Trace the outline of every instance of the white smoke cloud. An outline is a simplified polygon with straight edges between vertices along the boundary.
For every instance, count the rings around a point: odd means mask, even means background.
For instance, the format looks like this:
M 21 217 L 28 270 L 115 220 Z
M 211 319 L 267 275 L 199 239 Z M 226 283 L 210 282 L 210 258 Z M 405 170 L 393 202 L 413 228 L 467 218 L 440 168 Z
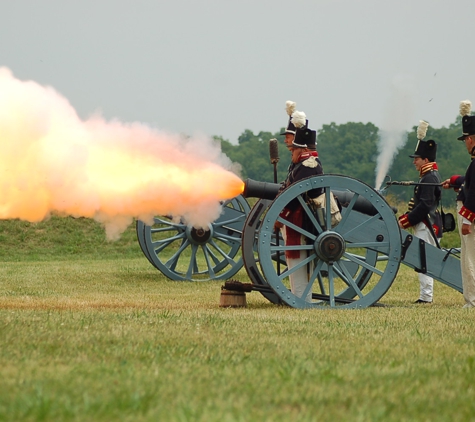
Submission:
M 92 218 L 104 224 L 108 238 L 114 239 L 129 226 L 134 217 L 151 224 L 154 215 L 170 215 L 184 217 L 188 223 L 196 227 L 205 227 L 219 216 L 221 209 L 220 201 L 240 194 L 242 182 L 234 172 L 233 164 L 220 150 L 219 144 L 202 134 L 188 138 L 151 128 L 141 123 L 123 123 L 118 120 L 107 122 L 98 114 L 83 122 L 67 100 L 50 87 L 44 87 L 32 81 L 19 81 L 8 68 L 0 68 L 0 138 L 3 149 L 0 158 L 0 219 L 17 218 L 33 222 L 47 219 L 52 213 Z
M 413 125 L 414 96 L 415 88 L 411 78 L 399 76 L 392 81 L 391 97 L 384 118 L 383 124 L 379 132 L 378 154 L 376 172 L 375 189 L 379 190 L 383 182 L 391 167 L 394 158 L 397 153 L 405 144 L 407 140 L 407 128 Z

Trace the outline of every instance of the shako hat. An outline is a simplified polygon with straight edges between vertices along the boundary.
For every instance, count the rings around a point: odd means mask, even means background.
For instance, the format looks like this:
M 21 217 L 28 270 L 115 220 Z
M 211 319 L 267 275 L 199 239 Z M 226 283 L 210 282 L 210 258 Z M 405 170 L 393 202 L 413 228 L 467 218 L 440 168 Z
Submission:
M 421 120 L 417 129 L 417 136 L 418 142 L 414 153 L 408 157 L 414 158 L 418 157 L 422 158 L 426 158 L 432 162 L 436 160 L 436 156 L 437 146 L 436 142 L 433 140 L 422 141 L 426 135 L 429 123 L 423 120 Z
M 415 151 L 413 155 L 410 155 L 411 158 L 419 157 L 424 159 L 425 158 L 432 162 L 436 161 L 437 143 L 433 140 L 426 140 L 428 141 L 419 140 Z
M 308 121 L 304 112 L 295 111 L 292 115 L 291 122 L 295 125 L 296 129 L 295 137 L 292 143 L 294 147 L 302 148 L 306 148 L 314 150 L 316 149 L 316 131 L 312 130 L 308 128 Z
M 291 134 L 295 135 L 296 131 L 296 127 L 294 125 L 291 120 L 292 119 L 292 115 L 294 112 L 296 108 L 296 103 L 292 101 L 287 101 L 286 104 L 286 111 L 289 116 L 289 118 L 285 131 L 280 134 L 280 135 Z
M 295 147 L 302 148 L 307 148 L 311 150 L 316 150 L 316 131 L 310 129 L 306 127 L 299 129 L 299 127 L 296 131 L 294 140 L 291 144 Z
M 460 114 L 462 117 L 462 131 L 463 131 L 462 135 L 456 139 L 460 140 L 464 140 L 466 136 L 471 135 L 475 135 L 475 116 L 471 115 L 471 100 L 465 100 L 460 102 Z

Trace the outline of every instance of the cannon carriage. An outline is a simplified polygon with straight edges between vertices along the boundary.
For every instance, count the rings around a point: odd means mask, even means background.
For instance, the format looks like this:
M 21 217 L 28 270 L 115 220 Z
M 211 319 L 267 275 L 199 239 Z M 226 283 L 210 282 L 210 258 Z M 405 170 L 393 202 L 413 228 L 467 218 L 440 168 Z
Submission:
M 328 174 L 305 179 L 297 182 L 281 193 L 270 203 L 255 234 L 257 257 L 254 262 L 249 263 L 250 238 L 247 234 L 247 221 L 243 230 L 243 258 L 249 276 L 254 284 L 267 285 L 283 303 L 296 308 L 324 307 L 349 308 L 367 307 L 375 304 L 388 290 L 394 281 L 401 263 L 431 276 L 435 279 L 461 292 L 462 287 L 459 257 L 456 252 L 437 248 L 415 237 L 407 231 L 399 228 L 394 212 L 382 195 L 363 182 L 346 176 Z M 274 226 L 277 221 L 290 226 L 299 232 L 306 240 L 301 246 L 288 246 L 276 243 L 273 234 Z M 302 228 L 291 225 L 279 215 L 291 200 L 298 200 L 310 222 L 310 227 Z M 278 273 L 274 258 L 291 249 L 298 250 L 307 256 L 300 266 Z M 290 292 L 288 276 L 303 266 L 308 266 L 309 284 L 301 298 Z M 321 187 L 327 197 L 324 221 L 317 217 L 307 203 L 307 191 Z M 330 192 L 339 197 L 342 204 L 342 220 L 335 226 L 331 228 Z M 271 184 L 260 185 L 248 180 L 246 184 L 248 196 L 271 196 Z M 225 287 L 239 289 L 239 285 Z M 311 300 L 306 299 L 311 292 Z
M 439 249 L 419 239 L 408 232 L 399 228 L 394 211 L 379 192 L 359 180 L 340 175 L 324 174 L 299 181 L 277 195 L 280 184 L 246 181 L 243 196 L 260 198 L 251 210 L 244 205 L 245 199 L 241 198 L 231 208 L 232 212 L 225 208 L 220 222 L 213 223 L 209 239 L 225 238 L 230 252 L 214 254 L 204 259 L 207 268 L 199 270 L 195 253 L 199 250 L 208 251 L 208 240 L 200 244 L 190 229 L 170 224 L 177 233 L 167 240 L 152 241 L 153 227 L 137 227 L 138 234 L 141 229 L 150 261 L 161 271 L 178 279 L 193 279 L 193 275 L 201 276 L 205 279 L 229 279 L 244 265 L 251 283 L 226 282 L 224 287 L 229 290 L 258 291 L 273 303 L 281 303 L 297 308 L 363 308 L 376 304 L 390 288 L 396 277 L 401 263 L 431 276 L 435 279 L 461 292 L 462 287 L 459 257 L 453 250 Z M 294 226 L 279 215 L 288 203 L 295 200 L 300 202 L 309 223 L 303 228 Z M 276 222 L 289 226 L 300 233 L 305 242 L 298 246 L 286 246 L 281 236 L 277 236 L 274 227 Z M 290 291 L 289 275 L 303 267 L 307 269 L 309 284 L 300 298 Z M 319 215 L 307 204 L 307 192 L 317 188 L 322 189 L 327 200 Z M 330 206 L 330 191 L 342 202 L 341 221 L 332 228 Z M 286 250 L 297 250 L 306 257 L 297 267 L 288 270 L 284 256 Z M 160 259 L 154 260 L 173 239 L 178 238 L 181 244 L 176 253 L 165 261 Z M 191 252 L 186 271 L 177 271 L 180 252 L 189 247 Z M 237 258 L 239 247 L 242 251 L 242 258 Z

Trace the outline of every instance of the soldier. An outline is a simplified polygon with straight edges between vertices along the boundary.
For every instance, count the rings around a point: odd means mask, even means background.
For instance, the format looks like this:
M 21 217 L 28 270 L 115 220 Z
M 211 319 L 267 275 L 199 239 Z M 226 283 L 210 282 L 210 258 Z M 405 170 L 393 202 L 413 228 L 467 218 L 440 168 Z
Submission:
M 290 149 L 292 156 L 292 164 L 294 165 L 289 168 L 289 172 L 283 186 L 284 189 L 299 180 L 312 176 L 323 174 L 323 169 L 316 150 L 316 132 L 308 128 L 305 113 L 296 111 L 292 115 L 291 123 L 296 127 L 295 136 Z M 304 266 L 289 275 L 292 293 L 301 298 L 308 283 L 310 270 L 309 266 Z M 298 226 L 302 227 L 304 223 L 304 211 L 297 199 L 293 199 L 281 212 L 281 217 Z M 301 245 L 306 241 L 300 233 L 285 225 L 283 236 L 287 245 Z M 294 250 L 287 250 L 286 255 L 287 267 L 290 270 L 296 266 L 306 258 L 304 251 Z M 318 196 L 322 193 L 321 189 L 309 190 L 309 195 L 312 199 Z M 280 222 L 276 222 L 276 227 L 281 229 L 283 226 Z M 306 298 L 307 302 L 311 300 L 311 292 Z
M 465 302 L 463 308 L 475 308 L 475 228 L 474 226 L 475 214 L 475 116 L 471 116 L 471 102 L 467 100 L 460 103 L 460 113 L 462 116 L 462 126 L 463 134 L 457 139 L 464 142 L 468 152 L 471 156 L 471 162 L 468 167 L 464 176 L 455 175 L 443 182 L 443 187 L 447 189 L 453 187 L 458 191 L 457 202 L 457 217 L 460 237 L 461 239 L 461 263 L 463 294 Z
M 441 187 L 435 185 L 442 183 L 441 182 L 436 161 L 436 157 L 437 143 L 433 140 L 422 141 L 428 126 L 427 122 L 421 121 L 418 130 L 418 142 L 414 154 L 409 156 L 413 159 L 413 163 L 420 176 L 419 183 L 414 190 L 414 196 L 409 203 L 408 212 L 399 217 L 398 223 L 400 227 L 405 229 L 412 227 L 414 231 L 414 235 L 428 243 L 434 246 L 438 246 L 438 242 L 437 238 L 442 236 L 442 230 L 440 216 L 437 210 L 441 195 Z M 419 299 L 413 302 L 417 304 L 428 304 L 433 302 L 433 278 L 419 271 L 420 293 Z

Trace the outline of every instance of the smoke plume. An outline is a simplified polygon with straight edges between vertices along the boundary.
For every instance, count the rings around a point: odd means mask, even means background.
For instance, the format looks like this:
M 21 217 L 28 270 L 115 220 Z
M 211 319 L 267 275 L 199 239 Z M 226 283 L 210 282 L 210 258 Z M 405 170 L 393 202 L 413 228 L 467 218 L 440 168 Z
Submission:
M 104 225 L 108 239 L 117 238 L 136 217 L 151 225 L 155 214 L 179 216 L 195 227 L 205 227 L 219 216 L 221 209 L 220 201 L 234 197 L 241 192 L 242 180 L 232 171 L 232 163 L 221 151 L 218 144 L 204 136 L 195 136 L 189 139 L 157 130 L 140 123 L 124 123 L 117 121 L 106 121 L 100 116 L 94 116 L 83 122 L 67 100 L 50 87 L 44 87 L 32 81 L 19 81 L 8 68 L 0 68 L 0 135 L 2 150 L 0 157 L 0 219 L 20 219 L 37 223 L 54 214 L 93 218 Z
M 379 154 L 377 159 L 375 189 L 379 190 L 383 182 L 391 167 L 393 160 L 399 149 L 403 147 L 407 140 L 406 128 L 411 126 L 413 105 L 411 92 L 414 91 L 410 80 L 398 76 L 392 83 L 392 93 L 390 101 L 390 105 L 387 110 L 383 125 L 380 129 L 379 136 L 378 150 Z

